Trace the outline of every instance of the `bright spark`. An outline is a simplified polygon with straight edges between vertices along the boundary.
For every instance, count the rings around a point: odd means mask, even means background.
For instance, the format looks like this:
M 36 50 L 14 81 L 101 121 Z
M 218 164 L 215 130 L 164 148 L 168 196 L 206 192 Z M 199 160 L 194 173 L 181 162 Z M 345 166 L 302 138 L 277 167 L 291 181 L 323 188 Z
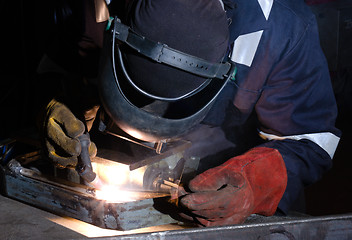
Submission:
M 119 187 L 108 185 L 106 185 L 102 187 L 101 190 L 96 190 L 96 198 L 101 200 L 105 200 L 106 202 L 117 203 L 127 202 L 136 201 L 137 199 L 133 196 L 132 192 L 120 189 Z

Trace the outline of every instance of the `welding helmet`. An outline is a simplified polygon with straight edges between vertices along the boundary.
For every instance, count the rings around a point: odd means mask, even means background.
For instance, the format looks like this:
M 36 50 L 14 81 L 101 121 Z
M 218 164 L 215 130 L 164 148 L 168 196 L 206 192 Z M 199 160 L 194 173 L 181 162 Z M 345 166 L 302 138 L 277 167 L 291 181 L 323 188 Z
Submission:
M 219 0 L 136 0 L 130 2 L 127 17 L 122 21 L 115 17 L 106 35 L 101 60 L 101 72 L 99 82 L 99 90 L 103 107 L 118 127 L 133 137 L 146 141 L 155 142 L 181 136 L 201 121 L 210 109 L 214 101 L 236 70 L 232 62 L 224 62 L 228 44 L 228 27 L 226 15 Z

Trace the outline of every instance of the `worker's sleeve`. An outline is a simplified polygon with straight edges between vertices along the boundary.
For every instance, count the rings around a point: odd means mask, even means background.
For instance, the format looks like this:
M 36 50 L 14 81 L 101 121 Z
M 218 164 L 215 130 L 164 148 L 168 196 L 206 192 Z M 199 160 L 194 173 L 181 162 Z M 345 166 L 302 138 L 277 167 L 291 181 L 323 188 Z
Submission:
M 304 187 L 319 180 L 322 176 L 332 165 L 332 159 L 340 138 L 341 132 L 334 127 L 337 114 L 337 109 L 326 60 L 319 44 L 319 36 L 315 17 L 304 3 L 287 5 L 280 1 L 275 1 L 273 5 L 268 18 L 264 18 L 263 13 L 266 8 L 261 9 L 256 1 L 238 1 L 228 0 L 224 1 L 227 14 L 231 20 L 230 31 L 231 53 L 229 58 L 237 64 L 237 72 L 235 81 L 229 82 L 217 100 L 204 122 L 208 124 L 227 126 L 245 126 L 255 113 L 257 122 L 252 126 L 258 128 L 262 138 L 267 139 L 265 143 L 254 143 L 248 148 L 260 145 L 276 149 L 282 154 L 286 166 L 288 178 L 287 187 L 278 208 L 287 213 L 303 191 Z M 239 140 L 245 142 L 252 138 L 249 133 Z
M 255 107 L 260 125 L 260 135 L 269 141 L 263 146 L 278 149 L 282 155 L 286 165 L 288 177 L 287 188 L 279 205 L 280 209 L 286 213 L 305 186 L 318 181 L 331 166 L 333 156 L 339 141 L 340 131 L 334 127 L 337 114 L 337 110 L 326 61 L 319 44 L 318 33 L 314 18 L 310 22 L 301 38 L 293 49 L 288 52 L 275 66 L 262 90 Z

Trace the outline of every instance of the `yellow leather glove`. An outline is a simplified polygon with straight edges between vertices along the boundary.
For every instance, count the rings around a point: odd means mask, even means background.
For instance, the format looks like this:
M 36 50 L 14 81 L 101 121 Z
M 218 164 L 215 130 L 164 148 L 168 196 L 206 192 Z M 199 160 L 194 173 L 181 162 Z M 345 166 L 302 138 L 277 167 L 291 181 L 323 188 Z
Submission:
M 47 105 L 45 119 L 43 125 L 45 146 L 49 157 L 57 167 L 61 168 L 70 167 L 76 167 L 78 159 L 77 158 L 81 152 L 81 144 L 78 138 L 80 136 L 85 132 L 85 126 L 83 122 L 77 119 L 68 107 L 54 99 Z M 85 117 L 87 121 L 87 130 L 89 131 L 92 125 L 99 107 L 96 107 L 91 110 L 85 112 Z M 92 158 L 96 155 L 97 149 L 94 143 L 92 141 L 89 147 L 89 154 Z

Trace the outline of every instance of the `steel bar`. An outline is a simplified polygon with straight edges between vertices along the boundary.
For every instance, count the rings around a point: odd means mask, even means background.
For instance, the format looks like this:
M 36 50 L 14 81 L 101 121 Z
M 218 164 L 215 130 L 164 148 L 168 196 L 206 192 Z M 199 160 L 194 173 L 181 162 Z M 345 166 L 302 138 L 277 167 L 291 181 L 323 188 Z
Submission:
M 36 176 L 31 170 L 25 169 L 15 164 L 15 166 L 9 168 L 0 166 L 0 172 L 2 183 L 3 192 L 7 196 L 24 202 L 31 205 L 48 211 L 58 215 L 72 217 L 99 227 L 110 229 L 123 230 L 128 230 L 178 222 L 172 218 L 167 214 L 160 212 L 153 207 L 154 201 L 152 193 L 141 193 L 138 197 L 150 197 L 128 202 L 109 202 L 95 198 L 92 193 L 86 192 L 87 187 L 82 185 L 81 190 L 78 184 L 75 187 L 62 185 L 47 179 L 43 176 Z
M 158 232 L 138 234 L 120 236 L 104 238 L 99 238 L 108 240 L 117 239 L 129 240 L 130 239 L 142 239 L 155 240 L 159 239 L 168 240 L 180 240 L 178 239 L 193 240 L 222 239 L 223 240 L 229 239 L 234 240 L 238 239 L 255 240 L 327 240 L 345 240 L 352 239 L 352 214 L 344 214 L 346 215 L 341 215 L 314 217 L 310 216 L 293 218 L 289 217 L 266 217 L 258 216 L 257 220 L 251 220 L 254 222 L 242 224 L 226 226 L 177 230 Z

